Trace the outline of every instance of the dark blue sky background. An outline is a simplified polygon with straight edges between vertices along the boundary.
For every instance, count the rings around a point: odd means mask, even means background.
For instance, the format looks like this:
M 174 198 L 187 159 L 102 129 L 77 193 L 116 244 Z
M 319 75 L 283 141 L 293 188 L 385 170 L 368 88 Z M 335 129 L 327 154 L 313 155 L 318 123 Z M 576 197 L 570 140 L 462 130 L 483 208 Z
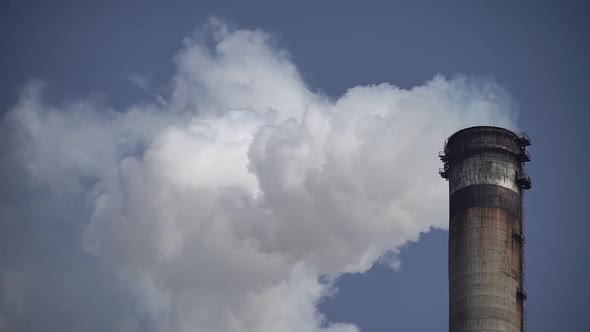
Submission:
M 162 90 L 175 70 L 171 59 L 180 47 L 182 38 L 203 25 L 212 14 L 239 28 L 260 28 L 276 35 L 281 45 L 290 52 L 308 84 L 332 96 L 340 96 L 350 86 L 387 82 L 406 88 L 421 84 L 438 73 L 451 77 L 457 74 L 492 77 L 508 91 L 520 105 L 519 125 L 531 137 L 533 161 L 526 166 L 534 187 L 526 196 L 527 319 L 529 331 L 587 331 L 590 327 L 590 252 L 590 219 L 585 209 L 590 201 L 590 190 L 588 134 L 590 94 L 590 6 L 586 2 L 502 1 L 381 1 L 140 1 L 5 1 L 0 3 L 0 107 L 3 113 L 16 102 L 20 89 L 31 79 L 41 79 L 50 83 L 49 98 L 57 102 L 97 94 L 108 104 L 120 109 L 145 96 L 144 91 L 130 84 L 124 77 L 135 74 L 145 75 Z M 395 272 L 378 265 L 364 275 L 348 275 L 340 278 L 338 294 L 322 303 L 320 308 L 330 320 L 354 322 L 364 331 L 447 331 L 447 232 L 438 230 L 429 233 L 403 250 L 401 271 Z

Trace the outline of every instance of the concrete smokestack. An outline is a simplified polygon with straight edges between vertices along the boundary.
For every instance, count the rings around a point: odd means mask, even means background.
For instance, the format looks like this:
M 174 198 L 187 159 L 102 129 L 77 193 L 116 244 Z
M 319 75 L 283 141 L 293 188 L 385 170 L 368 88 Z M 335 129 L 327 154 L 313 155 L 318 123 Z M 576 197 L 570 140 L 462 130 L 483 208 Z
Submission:
M 531 188 L 530 178 L 524 173 L 524 163 L 531 160 L 526 148 L 531 143 L 526 134 L 518 135 L 503 128 L 484 126 L 462 129 L 448 138 L 443 151 L 439 155 L 445 166 L 438 172 L 449 181 L 450 202 L 449 251 L 448 275 L 449 279 L 449 332 L 495 331 L 518 332 L 525 330 L 524 302 L 527 296 L 524 290 L 524 241 L 523 190 Z

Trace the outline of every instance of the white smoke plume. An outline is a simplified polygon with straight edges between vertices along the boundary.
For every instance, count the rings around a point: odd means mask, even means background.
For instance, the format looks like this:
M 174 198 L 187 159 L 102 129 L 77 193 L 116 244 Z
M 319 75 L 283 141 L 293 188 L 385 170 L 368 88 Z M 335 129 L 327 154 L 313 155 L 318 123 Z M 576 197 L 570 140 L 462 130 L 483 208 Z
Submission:
M 178 68 L 171 85 L 171 93 L 154 103 L 142 102 L 124 111 L 106 110 L 87 100 L 52 107 L 43 100 L 40 83 L 31 84 L 15 108 L 5 115 L 2 125 L 4 144 L 3 159 L 24 169 L 27 186 L 41 188 L 53 198 L 48 211 L 82 230 L 80 241 L 85 251 L 117 275 L 137 298 L 138 312 L 148 318 L 148 325 L 155 331 L 285 332 L 358 331 L 354 325 L 329 323 L 315 308 L 319 300 L 333 292 L 332 281 L 342 273 L 367 271 L 377 260 L 398 268 L 398 249 L 432 227 L 447 227 L 447 184 L 436 174 L 441 162 L 436 157 L 447 135 L 460 128 L 484 123 L 514 128 L 515 113 L 509 96 L 492 81 L 459 77 L 450 80 L 438 75 L 423 85 L 406 90 L 387 84 L 353 87 L 338 99 L 323 95 L 308 88 L 286 51 L 279 49 L 269 35 L 259 30 L 231 30 L 215 20 L 201 36 L 188 39 L 175 59 Z M 139 330 L 141 319 L 129 318 L 118 323 L 120 330 Z M 0 318 L 0 328 L 11 326 L 11 317 L 27 317 L 20 312 Z M 0 278 L 19 272 L 0 261 Z M 1 218 L 10 218 L 10 209 L 5 206 Z M 8 290 L 0 293 L 7 307 Z

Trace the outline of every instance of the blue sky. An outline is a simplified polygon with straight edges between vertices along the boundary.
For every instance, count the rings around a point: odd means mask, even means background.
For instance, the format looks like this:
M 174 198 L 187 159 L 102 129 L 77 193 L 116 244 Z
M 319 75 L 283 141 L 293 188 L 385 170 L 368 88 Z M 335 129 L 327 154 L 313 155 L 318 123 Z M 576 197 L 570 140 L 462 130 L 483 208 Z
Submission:
M 446 183 L 437 177 L 436 153 L 452 130 L 472 124 L 502 124 L 529 133 L 533 161 L 526 166 L 534 187 L 526 196 L 527 323 L 530 331 L 584 331 L 589 325 L 590 270 L 586 267 L 590 226 L 584 209 L 590 193 L 586 126 L 589 82 L 588 6 L 582 2 L 537 2 L 501 3 L 462 1 L 439 2 L 269 1 L 197 1 L 149 2 L 5 1 L 1 5 L 0 104 L 2 115 L 2 192 L 0 196 L 0 331 L 69 330 L 171 331 L 233 329 L 224 313 L 230 311 L 239 327 L 261 330 L 280 321 L 284 329 L 349 331 L 353 324 L 362 331 L 447 331 Z M 193 218 L 233 226 L 233 236 L 208 243 L 193 227 Z M 349 151 L 344 146 L 351 129 L 361 146 Z M 246 247 L 234 252 L 228 242 L 245 238 Z M 320 135 L 324 118 L 333 123 L 334 132 Z M 285 308 L 275 321 L 260 316 L 272 316 L 273 308 Z M 301 180 L 310 199 L 293 189 Z M 237 227 L 236 215 L 248 221 L 243 228 Z M 194 140 L 211 132 L 216 132 L 210 140 Z M 207 53 L 220 45 L 226 47 L 213 56 Z M 248 163 L 249 173 L 232 166 Z M 329 287 L 314 278 L 327 275 Z M 209 208 L 216 218 L 198 215 Z M 171 197 L 145 194 L 160 190 Z M 307 327 L 298 324 L 305 319 L 315 321 Z M 315 323 L 318 313 L 327 319 Z M 202 265 L 216 272 L 203 273 Z

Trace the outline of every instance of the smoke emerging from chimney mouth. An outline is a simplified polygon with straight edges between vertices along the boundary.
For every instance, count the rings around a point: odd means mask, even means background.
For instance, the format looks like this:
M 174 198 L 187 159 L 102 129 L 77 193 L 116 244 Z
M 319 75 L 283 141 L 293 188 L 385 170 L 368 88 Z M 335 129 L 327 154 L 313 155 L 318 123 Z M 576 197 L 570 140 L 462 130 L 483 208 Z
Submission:
M 365 272 L 378 260 L 399 268 L 398 249 L 432 227 L 447 228 L 447 189 L 436 173 L 441 138 L 461 127 L 490 123 L 514 129 L 516 112 L 510 96 L 493 81 L 459 76 L 449 80 L 439 75 L 422 85 L 406 90 L 386 83 L 352 88 L 337 99 L 313 91 L 307 86 L 289 56 L 267 33 L 259 30 L 230 30 L 219 20 L 213 20 L 198 37 L 188 38 L 175 58 L 176 68 L 170 93 L 121 111 L 109 110 L 84 100 L 56 107 L 43 101 L 41 83 L 33 83 L 24 91 L 19 102 L 2 120 L 2 162 L 24 170 L 15 185 L 42 193 L 44 212 L 39 218 L 49 223 L 59 220 L 73 229 L 81 229 L 79 240 L 84 251 L 116 275 L 137 299 L 137 316 L 127 317 L 116 323 L 132 330 L 145 323 L 157 331 L 358 331 L 354 324 L 329 322 L 315 309 L 319 299 L 334 293 L 333 280 L 343 273 Z M 11 311 L 2 318 L 10 326 L 31 318 L 25 312 Z M 27 273 L 21 265 L 0 264 L 0 279 L 11 273 Z M 22 205 L 13 205 L 4 215 L 21 215 Z M 4 235 L 16 224 L 2 223 Z

